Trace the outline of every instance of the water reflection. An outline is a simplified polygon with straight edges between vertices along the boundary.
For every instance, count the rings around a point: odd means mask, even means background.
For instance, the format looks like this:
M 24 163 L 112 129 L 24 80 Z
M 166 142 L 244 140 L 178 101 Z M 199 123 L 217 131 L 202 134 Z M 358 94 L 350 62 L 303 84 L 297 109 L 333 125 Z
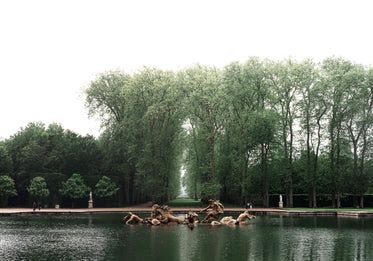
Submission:
M 211 226 L 203 224 L 197 225 L 192 231 L 183 225 L 175 226 L 158 226 L 136 225 L 127 226 L 121 223 L 122 215 L 84 215 L 80 216 L 42 216 L 0 217 L 0 260 L 156 260 L 373 260 L 373 222 L 369 219 L 363 219 L 324 217 L 297 217 L 263 216 L 251 221 L 248 225 L 232 226 Z

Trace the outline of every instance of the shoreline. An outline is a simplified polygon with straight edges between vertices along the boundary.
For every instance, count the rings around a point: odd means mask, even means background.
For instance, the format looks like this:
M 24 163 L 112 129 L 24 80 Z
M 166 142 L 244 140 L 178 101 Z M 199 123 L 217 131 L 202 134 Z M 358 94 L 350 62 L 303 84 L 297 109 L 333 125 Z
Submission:
M 40 211 L 38 210 L 33 211 L 33 208 L 0 208 L 0 216 L 15 216 L 38 215 L 76 215 L 99 214 L 121 214 L 125 215 L 129 212 L 136 214 L 151 214 L 151 207 L 147 207 L 131 206 L 133 207 L 113 208 L 79 208 L 75 209 L 71 208 L 42 208 Z M 348 217 L 369 217 L 373 218 L 373 211 L 367 211 L 359 210 L 361 211 L 341 210 L 336 211 L 330 210 L 295 210 L 272 208 L 252 208 L 254 209 L 248 210 L 251 215 L 260 216 L 270 215 L 287 216 L 325 216 Z M 200 207 L 171 207 L 172 212 L 175 214 L 185 214 L 189 211 L 198 212 L 204 208 Z M 243 212 L 248 209 L 242 208 L 225 208 L 224 214 L 238 214 Z

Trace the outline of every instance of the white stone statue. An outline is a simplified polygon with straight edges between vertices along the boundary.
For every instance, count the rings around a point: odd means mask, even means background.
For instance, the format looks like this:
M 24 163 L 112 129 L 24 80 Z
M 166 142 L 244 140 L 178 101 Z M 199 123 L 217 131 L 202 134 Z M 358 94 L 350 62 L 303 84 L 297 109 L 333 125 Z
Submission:
M 280 199 L 279 204 L 279 208 L 283 208 L 283 205 L 282 196 L 280 193 L 280 197 L 279 195 Z
M 93 208 L 93 207 L 92 192 L 90 192 L 89 196 L 90 194 L 90 198 L 88 202 L 88 208 Z

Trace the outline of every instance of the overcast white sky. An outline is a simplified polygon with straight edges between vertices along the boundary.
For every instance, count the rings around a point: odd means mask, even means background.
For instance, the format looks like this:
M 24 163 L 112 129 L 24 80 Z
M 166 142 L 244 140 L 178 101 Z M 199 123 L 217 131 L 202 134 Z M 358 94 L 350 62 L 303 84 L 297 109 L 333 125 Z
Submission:
M 279 60 L 290 57 L 300 60 L 310 58 L 319 61 L 333 55 L 366 65 L 373 65 L 373 1 L 367 0 L 340 1 L 266 0 L 244 1 L 191 0 L 183 1 L 174 0 L 124 1 L 66 0 L 62 1 L 16 0 L 12 1 L 0 0 L 0 138 L 8 138 L 30 122 L 41 121 L 47 125 L 54 122 L 82 135 L 91 134 L 97 136 L 99 132 L 99 122 L 88 118 L 81 92 L 96 75 L 105 71 L 118 69 L 128 72 L 133 72 L 145 66 L 154 66 L 161 69 L 181 69 L 196 63 L 221 67 L 233 61 L 245 61 L 250 55 Z

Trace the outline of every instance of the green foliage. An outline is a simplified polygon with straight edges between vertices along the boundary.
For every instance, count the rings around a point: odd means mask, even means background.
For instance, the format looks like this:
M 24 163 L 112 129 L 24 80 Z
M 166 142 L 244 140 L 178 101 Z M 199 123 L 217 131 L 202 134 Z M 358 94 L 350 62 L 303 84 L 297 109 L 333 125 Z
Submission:
M 8 202 L 8 197 L 16 196 L 17 194 L 17 190 L 16 192 L 14 180 L 10 177 L 5 175 L 1 175 L 3 176 L 0 176 L 0 206 L 7 206 Z
M 6 148 L 13 161 L 13 171 L 17 173 L 21 171 L 25 171 L 31 173 L 62 173 L 70 175 L 74 172 L 82 173 L 82 175 L 90 173 L 94 174 L 97 170 L 100 162 L 100 153 L 98 149 L 97 142 L 92 136 L 83 137 L 70 131 L 65 131 L 60 125 L 54 124 L 49 125 L 46 129 L 43 123 L 30 123 L 24 128 L 5 142 Z
M 118 191 L 119 189 L 115 183 L 111 181 L 111 180 L 109 177 L 105 176 L 103 176 L 98 182 L 95 186 L 95 190 L 94 192 L 96 196 L 103 198 L 111 197 L 115 195 Z
M 48 197 L 49 198 L 43 199 L 43 202 L 46 202 L 48 205 L 53 206 L 60 203 L 60 195 L 59 190 L 62 186 L 62 182 L 67 180 L 67 175 L 60 173 L 30 173 L 28 176 L 27 180 L 31 180 L 36 177 L 42 177 L 45 181 L 48 186 L 48 189 L 50 193 Z
M 86 91 L 87 96 L 86 104 L 92 114 L 100 117 L 106 130 L 102 138 L 105 142 L 103 146 L 107 160 L 104 165 L 106 171 L 119 176 L 127 189 L 122 190 L 122 196 L 126 202 L 137 201 L 133 196 L 140 193 L 129 193 L 130 187 L 144 195 L 149 195 L 153 201 L 162 201 L 168 198 L 177 196 L 179 189 L 175 189 L 180 183 L 179 179 L 180 159 L 181 149 L 179 145 L 182 128 L 181 92 L 176 87 L 176 79 L 173 72 L 160 70 L 152 68 L 146 68 L 132 75 L 119 72 L 110 72 L 99 75 L 95 81 L 91 82 L 90 86 Z
M 13 205 L 28 205 L 29 199 L 27 189 L 32 179 L 38 176 L 45 178 L 50 190 L 47 202 L 54 204 L 60 200 L 58 194 L 62 181 L 73 173 L 79 173 L 90 187 L 100 184 L 102 192 L 95 191 L 95 195 L 110 195 L 109 191 L 118 193 L 115 204 L 127 204 L 146 201 L 163 202 L 176 197 L 180 191 L 180 168 L 185 168 L 184 184 L 191 199 L 218 197 L 224 202 L 241 205 L 252 198 L 262 197 L 264 206 L 269 206 L 269 194 L 283 194 L 285 202 L 290 205 L 294 193 L 307 194 L 310 204 L 316 207 L 321 192 L 328 195 L 335 206 L 348 193 L 353 194 L 355 204 L 364 207 L 364 194 L 372 189 L 372 149 L 373 69 L 339 58 L 331 57 L 318 64 L 308 60 L 299 62 L 291 59 L 276 62 L 251 56 L 245 63 L 233 62 L 221 69 L 197 64 L 179 72 L 165 71 L 154 68 L 146 68 L 130 74 L 117 71 L 99 74 L 85 90 L 87 107 L 90 115 L 100 118 L 103 132 L 99 139 L 89 136 L 81 136 L 56 124 L 30 123 L 10 138 L 0 143 L 0 173 L 14 177 L 18 196 L 10 200 Z M 66 181 L 61 191 L 67 197 L 74 199 L 78 195 L 69 195 L 67 187 L 71 187 Z M 103 176 L 110 176 L 111 182 L 98 180 Z M 81 195 L 88 196 L 88 190 L 76 189 L 85 191 Z
M 2 197 L 15 196 L 17 195 L 17 191 L 15 189 L 15 185 L 14 181 L 11 177 L 3 175 L 4 176 L 0 176 L 0 196 Z
M 5 145 L 0 143 L 0 174 L 11 174 L 13 170 L 13 164 L 12 159 L 9 154 L 5 146 Z
M 60 193 L 64 196 L 68 197 L 72 199 L 79 199 L 85 197 L 87 197 L 89 192 L 90 192 L 90 188 L 85 185 L 83 180 L 82 175 L 74 173 L 66 182 L 62 182 L 62 188 L 60 189 Z
M 42 177 L 36 177 L 32 179 L 30 185 L 27 189 L 31 196 L 32 195 L 34 197 L 38 199 L 47 197 L 50 193 L 48 187 L 47 189 L 47 184 L 44 178 Z
M 218 195 L 221 188 L 220 184 L 215 184 L 210 182 L 206 182 L 201 184 L 201 197 L 200 195 L 201 201 L 206 202 L 210 199 L 215 199 L 216 197 L 216 195 Z

